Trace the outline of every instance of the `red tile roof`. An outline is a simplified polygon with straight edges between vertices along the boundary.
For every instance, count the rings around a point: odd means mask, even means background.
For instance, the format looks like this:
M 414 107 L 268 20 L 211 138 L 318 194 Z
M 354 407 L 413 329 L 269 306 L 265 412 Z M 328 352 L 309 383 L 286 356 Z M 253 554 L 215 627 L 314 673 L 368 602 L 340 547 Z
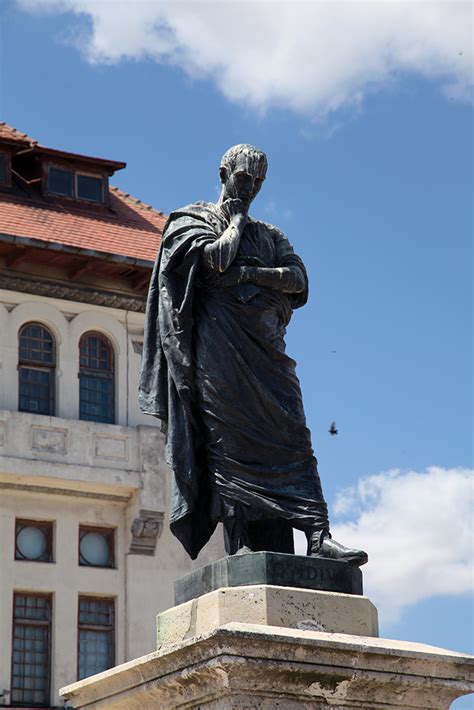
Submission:
M 126 163 L 121 161 L 117 161 L 75 153 L 68 151 L 60 150 L 49 148 L 4 122 L 0 122 L 0 143 L 8 144 L 11 148 L 16 146 L 18 150 L 24 150 L 26 146 L 34 149 L 38 155 L 46 155 L 51 157 L 71 159 L 77 161 L 91 163 L 108 167 L 111 174 L 126 167 Z
M 109 194 L 109 207 L 92 205 L 50 197 L 46 199 L 40 194 L 23 195 L 17 192 L 0 192 L 0 241 L 3 234 L 61 244 L 75 248 L 153 261 L 157 252 L 166 216 L 118 189 L 111 187 Z M 74 161 L 92 161 L 110 168 L 110 172 L 126 167 L 124 163 L 59 151 L 48 148 L 4 122 L 0 122 L 0 143 L 30 145 L 39 156 L 51 154 L 65 156 Z
M 0 193 L 0 235 L 5 234 L 62 244 L 72 247 L 151 261 L 155 259 L 166 217 L 161 213 L 133 198 L 116 188 L 110 188 L 110 209 L 69 203 L 64 200 L 35 200 L 12 195 L 7 193 Z
M 9 125 L 4 122 L 0 122 L 0 140 L 8 141 L 12 141 L 22 143 L 35 144 L 35 146 L 38 142 L 26 134 L 19 131 L 15 128 Z

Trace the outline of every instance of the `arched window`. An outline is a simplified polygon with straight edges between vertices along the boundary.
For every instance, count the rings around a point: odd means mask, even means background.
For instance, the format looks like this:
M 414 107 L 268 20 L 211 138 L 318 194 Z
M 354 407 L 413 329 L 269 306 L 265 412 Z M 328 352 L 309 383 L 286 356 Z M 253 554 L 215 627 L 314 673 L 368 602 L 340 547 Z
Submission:
M 105 336 L 96 332 L 87 332 L 80 339 L 80 408 L 79 419 L 107 423 L 114 423 L 114 356 L 111 344 Z
M 54 337 L 46 327 L 38 323 L 29 323 L 22 326 L 19 332 L 19 360 L 18 364 L 19 380 L 19 411 L 55 416 L 55 379 L 56 351 Z

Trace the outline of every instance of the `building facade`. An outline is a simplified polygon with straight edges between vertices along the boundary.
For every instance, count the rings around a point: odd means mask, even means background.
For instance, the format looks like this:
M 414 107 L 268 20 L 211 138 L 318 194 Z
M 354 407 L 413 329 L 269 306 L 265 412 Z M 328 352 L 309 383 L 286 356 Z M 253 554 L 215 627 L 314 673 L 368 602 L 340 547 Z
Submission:
M 170 474 L 164 462 L 164 438 L 156 421 L 139 413 L 136 396 L 143 334 L 146 291 L 164 223 L 165 216 L 108 184 L 109 178 L 126 164 L 47 148 L 5 124 L 0 124 L 0 633 L 0 704 L 9 707 L 59 707 L 57 688 L 155 649 L 154 615 L 173 604 L 173 579 L 191 570 L 192 563 L 169 532 L 166 517 Z M 223 548 L 219 535 L 210 542 L 197 564 L 222 556 Z

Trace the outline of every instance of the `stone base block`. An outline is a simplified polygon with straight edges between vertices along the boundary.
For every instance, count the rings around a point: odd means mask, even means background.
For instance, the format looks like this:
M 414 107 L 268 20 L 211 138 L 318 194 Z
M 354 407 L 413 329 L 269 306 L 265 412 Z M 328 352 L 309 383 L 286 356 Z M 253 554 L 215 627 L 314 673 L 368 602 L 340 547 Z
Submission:
M 220 588 L 254 584 L 284 586 L 344 593 L 348 594 L 363 595 L 362 573 L 360 568 L 342 561 L 280 553 L 262 551 L 248 554 L 229 556 L 215 561 L 180 578 L 175 581 L 175 604 L 180 604 Z
M 298 709 L 337 710 L 447 710 L 456 698 L 473 691 L 473 657 L 420 644 L 312 631 L 294 630 L 268 626 L 234 623 L 218 628 L 206 635 L 184 641 L 64 688 L 59 693 L 69 706 L 91 710 L 169 710 L 198 708 L 202 710 L 294 710 Z
M 208 633 L 217 627 L 233 622 L 267 625 L 295 629 L 345 633 L 364 636 L 378 636 L 378 621 L 377 610 L 367 597 L 362 596 L 267 585 L 251 585 L 245 586 L 222 588 L 162 612 L 157 617 L 157 648 Z

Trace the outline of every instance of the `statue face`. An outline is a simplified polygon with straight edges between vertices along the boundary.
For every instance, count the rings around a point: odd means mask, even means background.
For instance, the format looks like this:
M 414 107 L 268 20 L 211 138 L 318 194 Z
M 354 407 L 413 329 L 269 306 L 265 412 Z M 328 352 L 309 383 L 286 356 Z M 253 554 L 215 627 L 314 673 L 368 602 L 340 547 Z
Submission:
M 263 184 L 264 179 L 261 175 L 256 173 L 249 164 L 237 164 L 232 172 L 222 167 L 220 173 L 224 189 L 224 199 L 233 198 L 239 198 L 247 210 Z

